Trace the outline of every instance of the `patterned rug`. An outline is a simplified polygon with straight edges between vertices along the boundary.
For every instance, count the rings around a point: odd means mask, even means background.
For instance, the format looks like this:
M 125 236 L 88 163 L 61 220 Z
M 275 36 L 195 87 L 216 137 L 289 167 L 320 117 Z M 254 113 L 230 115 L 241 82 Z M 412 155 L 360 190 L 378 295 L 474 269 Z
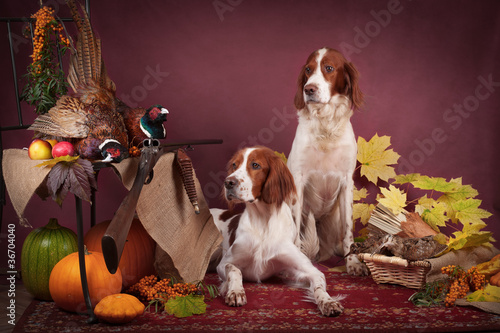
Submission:
M 343 302 L 345 310 L 339 317 L 327 318 L 321 315 L 314 304 L 304 300 L 304 291 L 286 285 L 280 279 L 274 278 L 264 283 L 244 283 L 249 303 L 245 306 L 237 308 L 226 306 L 221 296 L 209 302 L 206 313 L 186 318 L 179 318 L 163 313 L 147 313 L 124 325 L 111 325 L 100 323 L 92 325 L 85 324 L 86 316 L 68 313 L 61 310 L 52 302 L 33 301 L 17 324 L 13 332 L 154 332 L 169 331 L 202 332 L 224 331 L 239 332 L 355 332 L 369 330 L 373 332 L 419 332 L 500 331 L 500 316 L 483 312 L 472 307 L 434 308 L 417 308 L 408 299 L 415 290 L 396 285 L 374 283 L 371 277 L 354 277 L 342 272 L 327 271 L 323 266 L 328 284 L 328 290 L 331 295 L 342 294 L 348 295 Z M 216 274 L 207 274 L 205 281 L 211 284 L 219 283 Z

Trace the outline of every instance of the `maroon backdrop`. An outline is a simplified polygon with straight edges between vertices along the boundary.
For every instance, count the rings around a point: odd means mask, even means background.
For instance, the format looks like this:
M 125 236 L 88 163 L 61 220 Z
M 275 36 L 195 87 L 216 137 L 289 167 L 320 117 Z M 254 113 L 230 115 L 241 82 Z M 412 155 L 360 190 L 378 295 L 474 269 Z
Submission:
M 401 156 L 398 173 L 416 172 L 448 178 L 463 177 L 463 184 L 470 184 L 479 191 L 483 208 L 494 214 L 487 220 L 488 228 L 500 236 L 498 159 L 500 87 L 499 49 L 500 39 L 500 2 L 494 1 L 310 1 L 252 1 L 248 0 L 172 1 L 139 1 L 108 0 L 91 2 L 91 22 L 102 40 L 104 58 L 109 74 L 118 87 L 118 96 L 133 105 L 147 106 L 159 103 L 169 109 L 168 140 L 222 138 L 225 144 L 198 147 L 190 153 L 205 194 L 211 206 L 222 206 L 219 196 L 226 162 L 239 146 L 261 143 L 283 153 L 289 153 L 297 122 L 293 105 L 297 75 L 304 61 L 313 50 L 325 46 L 339 49 L 356 65 L 361 74 L 361 87 L 366 97 L 366 107 L 351 118 L 356 135 L 369 139 L 376 133 L 391 136 L 393 147 Z M 1 90 L 1 126 L 15 125 L 17 121 L 6 26 L 2 22 L 0 44 Z M 52 201 L 44 202 L 34 196 L 25 215 L 34 226 L 42 226 L 51 217 L 58 217 L 63 225 L 75 228 L 74 200 L 68 196 L 61 209 Z M 98 220 L 110 219 L 126 193 L 118 180 L 109 169 L 100 173 L 97 200 Z M 7 224 L 16 223 L 16 240 L 19 266 L 22 242 L 29 231 L 17 225 L 17 220 L 9 201 L 4 208 L 0 249 L 2 257 L 6 251 Z M 3 1 L 0 5 L 0 17 L 28 16 L 38 10 L 38 1 Z M 22 24 L 13 25 L 16 61 L 22 74 L 29 60 L 31 45 L 20 37 Z M 3 148 L 19 148 L 29 146 L 31 131 L 2 132 Z M 48 0 L 46 4 L 54 6 L 61 17 L 69 17 L 63 0 Z M 35 117 L 31 107 L 23 105 L 24 122 L 29 125 Z M 0 267 L 7 266 L 3 258 Z

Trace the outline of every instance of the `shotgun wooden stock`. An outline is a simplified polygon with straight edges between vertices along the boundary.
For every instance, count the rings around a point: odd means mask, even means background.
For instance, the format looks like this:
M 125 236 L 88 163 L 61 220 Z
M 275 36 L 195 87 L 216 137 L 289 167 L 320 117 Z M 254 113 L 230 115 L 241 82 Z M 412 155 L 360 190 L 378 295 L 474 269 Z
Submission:
M 137 204 L 142 188 L 146 181 L 147 176 L 150 175 L 157 161 L 164 151 L 159 148 L 159 144 L 154 146 L 149 143 L 142 150 L 139 164 L 135 180 L 130 191 L 124 199 L 119 207 L 105 233 L 101 241 L 103 253 L 108 271 L 113 274 L 117 271 L 121 256 L 132 221 L 134 217 Z

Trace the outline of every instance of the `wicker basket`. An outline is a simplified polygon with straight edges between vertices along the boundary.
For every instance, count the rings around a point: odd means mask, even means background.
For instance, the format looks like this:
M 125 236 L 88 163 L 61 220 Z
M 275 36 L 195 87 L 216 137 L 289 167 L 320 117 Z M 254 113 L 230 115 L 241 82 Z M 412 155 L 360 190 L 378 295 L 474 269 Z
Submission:
M 383 283 L 389 283 L 402 285 L 409 288 L 419 289 L 425 285 L 426 281 L 426 275 L 432 265 L 427 261 L 410 261 L 397 257 L 391 257 L 378 254 L 363 253 L 358 254 L 358 258 L 363 261 L 369 268 L 374 281 L 378 284 Z

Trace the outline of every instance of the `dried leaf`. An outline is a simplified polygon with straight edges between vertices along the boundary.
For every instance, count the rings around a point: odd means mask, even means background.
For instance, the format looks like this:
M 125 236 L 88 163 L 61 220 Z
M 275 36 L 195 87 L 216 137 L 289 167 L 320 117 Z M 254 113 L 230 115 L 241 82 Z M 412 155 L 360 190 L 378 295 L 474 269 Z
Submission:
M 48 175 L 47 186 L 49 193 L 56 202 L 61 206 L 68 192 L 70 192 L 82 199 L 90 202 L 91 192 L 92 188 L 97 189 L 97 184 L 92 165 L 88 160 L 66 156 L 67 157 L 53 165 L 51 170 Z M 47 164 L 46 166 L 51 166 L 51 164 Z
M 70 168 L 68 164 L 64 163 L 59 163 L 54 165 L 48 175 L 47 182 L 47 186 L 49 193 L 54 201 L 61 205 L 64 198 L 65 197 L 61 197 L 59 189 L 63 186 L 68 176 Z
M 177 318 L 181 318 L 190 316 L 194 314 L 202 314 L 206 312 L 206 304 L 204 301 L 204 297 L 190 294 L 190 295 L 179 297 L 169 299 L 165 305 L 165 310 L 170 314 L 174 314 Z
M 90 203 L 91 190 L 87 175 L 83 167 L 77 163 L 72 163 L 68 177 L 69 185 L 69 190 L 75 195 L 79 197 L 83 200 L 89 201 Z
M 363 137 L 358 137 L 357 145 L 358 147 L 357 159 L 361 165 L 360 174 L 365 177 L 371 182 L 375 184 L 377 183 L 378 178 L 385 181 L 396 176 L 394 169 L 388 165 L 396 164 L 400 156 L 400 155 L 393 151 L 392 149 L 386 150 L 390 144 L 390 136 L 384 136 L 380 137 L 376 134 L 367 142 Z

